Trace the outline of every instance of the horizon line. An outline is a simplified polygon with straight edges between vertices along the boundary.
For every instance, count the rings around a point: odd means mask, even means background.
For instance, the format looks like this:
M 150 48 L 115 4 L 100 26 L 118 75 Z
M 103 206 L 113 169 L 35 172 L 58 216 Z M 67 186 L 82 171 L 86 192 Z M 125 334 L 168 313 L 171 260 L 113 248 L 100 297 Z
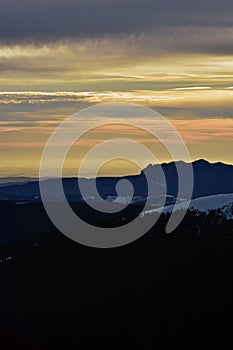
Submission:
M 132 174 L 116 175 L 102 175 L 95 177 L 92 175 L 88 176 L 88 175 L 81 177 L 80 178 L 86 179 L 103 178 L 120 178 L 124 177 L 137 176 L 141 174 L 144 170 L 151 166 L 162 166 L 177 163 L 193 164 L 203 162 L 212 165 L 220 164 L 228 166 L 233 166 L 233 163 L 227 163 L 220 161 L 216 161 L 212 162 L 207 160 L 203 158 L 199 158 L 189 162 L 188 162 L 181 160 L 172 161 L 168 162 L 156 163 L 148 163 L 148 164 L 145 168 L 141 169 L 141 172 Z M 40 180 L 40 177 L 38 176 L 15 175 L 10 175 L 8 176 L 0 176 L 0 180 L 7 179 L 15 179 L 19 178 L 27 180 L 28 179 L 36 180 Z M 79 178 L 80 177 L 77 176 L 68 176 L 70 175 L 62 177 L 64 179 L 72 179 Z M 50 179 L 58 179 L 59 177 L 52 176 L 42 178 L 45 180 Z

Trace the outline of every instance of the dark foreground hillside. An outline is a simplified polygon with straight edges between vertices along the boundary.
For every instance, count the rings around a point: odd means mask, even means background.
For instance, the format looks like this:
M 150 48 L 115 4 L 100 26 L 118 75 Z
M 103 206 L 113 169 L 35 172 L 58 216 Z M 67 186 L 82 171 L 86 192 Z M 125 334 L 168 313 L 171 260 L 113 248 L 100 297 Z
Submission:
M 203 215 L 197 217 L 194 213 L 189 213 L 179 228 L 172 235 L 165 235 L 163 230 L 167 219 L 164 215 L 154 229 L 141 239 L 127 246 L 114 249 L 94 249 L 81 246 L 71 241 L 52 229 L 42 235 L 38 231 L 38 223 L 34 232 L 31 224 L 31 234 L 5 241 L 1 246 L 0 269 L 1 284 L 0 293 L 0 349 L 95 349 L 99 347 L 109 349 L 133 349 L 137 347 L 144 349 L 212 349 L 214 345 L 221 349 L 231 349 L 233 345 L 233 221 L 221 220 L 214 212 L 207 216 Z M 37 206 L 30 211 L 30 222 L 33 222 L 33 215 L 39 215 Z M 1 221 L 5 223 L 3 215 Z

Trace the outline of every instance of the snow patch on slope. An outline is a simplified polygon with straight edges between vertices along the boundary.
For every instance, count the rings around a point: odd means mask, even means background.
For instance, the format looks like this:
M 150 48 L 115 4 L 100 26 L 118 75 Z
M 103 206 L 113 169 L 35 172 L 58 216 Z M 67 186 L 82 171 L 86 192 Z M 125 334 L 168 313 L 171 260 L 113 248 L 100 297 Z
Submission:
M 189 205 L 189 209 L 192 211 L 196 210 L 201 212 L 205 212 L 207 213 L 211 211 L 212 210 L 216 210 L 221 209 L 221 213 L 228 219 L 233 219 L 233 193 L 229 194 L 221 194 L 203 197 L 191 200 L 190 204 Z M 170 213 L 174 210 L 174 205 L 170 205 L 165 207 L 156 209 L 149 210 L 142 213 L 141 216 L 143 216 L 147 214 L 158 213 Z M 188 202 L 184 201 L 180 203 L 175 207 L 175 210 L 179 210 L 187 208 Z

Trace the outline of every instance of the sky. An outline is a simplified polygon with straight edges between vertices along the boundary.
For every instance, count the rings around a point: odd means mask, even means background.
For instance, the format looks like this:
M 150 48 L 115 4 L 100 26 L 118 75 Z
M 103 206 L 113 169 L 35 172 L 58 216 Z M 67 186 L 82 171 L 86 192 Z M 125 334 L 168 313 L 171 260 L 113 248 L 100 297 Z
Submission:
M 42 151 L 50 135 L 59 124 L 69 116 L 83 108 L 104 102 L 131 102 L 154 109 L 163 115 L 177 128 L 187 145 L 192 160 L 204 158 L 211 162 L 219 161 L 232 164 L 233 132 L 233 0 L 38 0 L 2 0 L 0 7 L 0 176 L 38 176 L 38 172 Z M 74 174 L 79 163 L 85 152 L 102 140 L 123 134 L 120 126 L 118 131 L 114 129 L 106 135 L 103 130 L 94 132 L 73 151 L 66 163 L 65 174 L 69 176 Z M 171 160 L 148 135 L 141 136 L 135 129 L 128 134 L 154 151 L 161 163 Z M 135 167 L 123 162 L 118 162 L 114 167 L 114 173 L 124 173 L 137 171 Z M 102 174 L 109 174 L 112 170 L 105 168 Z

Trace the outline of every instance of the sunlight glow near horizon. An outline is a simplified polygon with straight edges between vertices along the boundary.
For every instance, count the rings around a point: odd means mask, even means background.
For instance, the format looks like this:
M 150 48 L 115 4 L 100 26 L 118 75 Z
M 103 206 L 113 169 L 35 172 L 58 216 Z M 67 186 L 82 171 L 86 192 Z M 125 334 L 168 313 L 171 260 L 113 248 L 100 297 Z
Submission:
M 0 176 L 15 176 L 20 175 L 37 176 L 41 154 L 48 138 L 56 126 L 70 115 L 81 109 L 98 103 L 113 102 L 133 102 L 152 108 L 168 118 L 184 138 L 193 160 L 203 158 L 211 162 L 220 161 L 232 164 L 233 134 L 233 115 L 232 106 L 233 96 L 232 85 L 233 73 L 232 69 L 233 56 L 220 54 L 196 53 L 156 53 L 147 48 L 143 54 L 139 49 L 143 42 L 137 43 L 140 38 L 134 41 L 131 39 L 131 46 L 127 45 L 127 40 L 83 40 L 79 43 L 71 41 L 37 45 L 30 44 L 0 45 L 0 62 L 2 69 L 0 80 Z M 79 149 L 79 154 L 72 153 L 65 170 L 67 175 L 75 173 L 74 166 L 78 166 L 81 157 L 92 145 L 106 138 L 105 133 L 99 133 L 98 136 L 83 139 Z M 148 136 L 142 136 L 134 132 L 134 137 L 155 152 L 161 162 L 168 162 L 169 158 L 153 139 Z M 121 162 L 104 168 L 103 172 L 116 174 L 129 172 L 129 166 Z M 107 136 L 113 137 L 122 135 L 122 129 L 117 132 L 108 132 Z M 133 136 L 130 131 L 124 136 Z M 130 171 L 135 172 L 135 166 Z M 145 159 L 145 166 L 149 163 Z

